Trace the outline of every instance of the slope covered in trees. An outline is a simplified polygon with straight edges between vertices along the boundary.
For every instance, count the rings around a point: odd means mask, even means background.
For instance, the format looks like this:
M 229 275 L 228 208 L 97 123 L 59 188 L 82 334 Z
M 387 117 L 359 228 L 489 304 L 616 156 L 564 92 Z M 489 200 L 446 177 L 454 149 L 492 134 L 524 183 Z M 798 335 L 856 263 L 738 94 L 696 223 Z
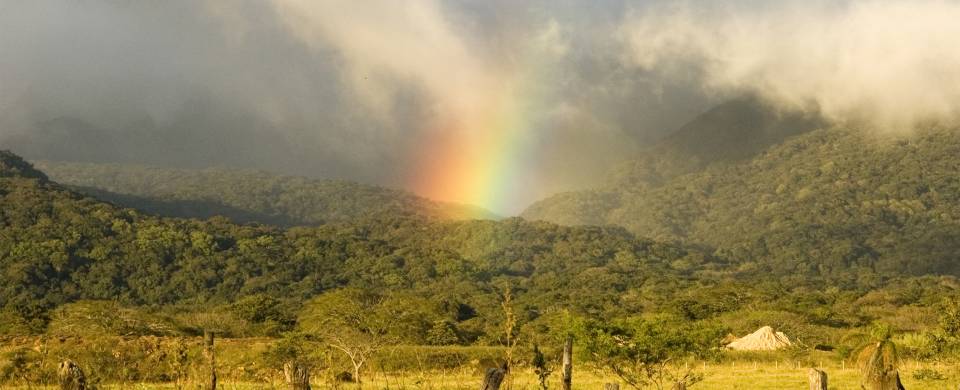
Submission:
M 688 323 L 705 321 L 739 334 L 769 323 L 810 343 L 841 343 L 844 337 L 880 318 L 897 323 L 898 329 L 921 331 L 935 329 L 942 299 L 960 294 L 960 282 L 951 277 L 908 278 L 863 268 L 836 268 L 827 276 L 778 268 L 762 273 L 756 264 L 712 254 L 687 246 L 639 238 L 620 227 L 568 227 L 513 218 L 500 221 L 431 221 L 420 218 L 377 218 L 286 229 L 255 224 L 237 225 L 219 217 L 206 220 L 157 217 L 122 208 L 73 192 L 49 180 L 15 155 L 0 154 L 0 291 L 0 334 L 46 333 L 55 335 L 128 334 L 182 335 L 213 327 L 225 335 L 272 335 L 309 325 L 298 323 L 349 292 L 361 292 L 385 312 L 368 313 L 375 318 L 390 318 L 389 342 L 405 344 L 499 344 L 506 319 L 502 304 L 509 290 L 518 333 L 528 340 L 538 340 L 566 329 L 567 313 L 582 318 L 610 319 L 643 316 L 668 316 Z
M 750 269 L 824 275 L 855 275 L 843 271 L 919 274 L 934 273 L 960 275 L 960 262 L 954 260 L 960 234 L 960 185 L 956 179 L 960 161 L 960 132 L 940 128 L 907 135 L 881 135 L 852 129 L 832 127 L 796 136 L 748 160 L 726 164 L 715 164 L 697 172 L 681 175 L 651 189 L 616 183 L 605 189 L 556 197 L 534 206 L 523 215 L 528 218 L 565 222 L 576 221 L 568 211 L 587 204 L 594 222 L 624 226 L 634 233 L 659 239 L 697 243 Z
M 431 219 L 496 219 L 494 214 L 475 206 L 436 202 L 403 191 L 337 180 L 319 180 L 300 177 L 274 175 L 265 172 L 223 169 L 188 170 L 131 165 L 41 161 L 36 165 L 54 180 L 78 191 L 125 207 L 129 207 L 164 216 L 205 218 L 217 215 L 225 216 L 236 222 L 257 222 L 283 226 L 310 225 L 363 218 L 395 216 L 420 217 Z
M 779 144 L 789 137 L 805 133 L 824 126 L 824 121 L 815 114 L 780 110 L 752 97 L 742 97 L 721 104 L 703 113 L 675 131 L 636 158 L 613 169 L 608 176 L 607 187 L 634 190 L 657 187 L 680 175 L 698 171 L 709 165 L 736 162 L 751 158 L 773 145 Z
M 28 164 L 11 154 L 3 154 L 4 175 L 0 175 L 0 269 L 0 303 L 8 329 L 43 329 L 50 309 L 79 300 L 114 300 L 126 305 L 159 307 L 200 305 L 207 308 L 250 299 L 271 299 L 277 303 L 264 306 L 289 307 L 292 314 L 305 299 L 332 288 L 349 287 L 408 295 L 403 301 L 427 309 L 432 319 L 449 321 L 470 341 L 489 333 L 499 306 L 498 292 L 508 285 L 516 291 L 518 301 L 536 313 L 567 309 L 579 312 L 614 313 L 650 304 L 658 297 L 638 295 L 636 291 L 662 289 L 697 272 L 715 272 L 722 264 L 695 250 L 638 239 L 620 228 L 570 227 L 512 219 L 501 221 L 427 221 L 420 218 L 376 218 L 286 230 L 262 225 L 236 225 L 220 217 L 208 220 L 161 218 L 114 206 L 68 190 L 36 174 Z M 685 265 L 682 270 L 672 271 L 672 263 Z
M 543 219 L 569 225 L 600 225 L 609 223 L 605 215 L 618 205 L 622 196 L 631 193 L 641 192 L 665 185 L 678 176 L 700 171 L 711 165 L 728 164 L 750 159 L 772 145 L 779 144 L 789 137 L 808 132 L 822 126 L 824 121 L 815 115 L 777 110 L 754 98 L 742 97 L 719 105 L 698 116 L 649 149 L 643 151 L 633 159 L 619 165 L 607 173 L 605 183 L 595 190 L 559 193 L 532 205 L 522 214 L 527 219 Z

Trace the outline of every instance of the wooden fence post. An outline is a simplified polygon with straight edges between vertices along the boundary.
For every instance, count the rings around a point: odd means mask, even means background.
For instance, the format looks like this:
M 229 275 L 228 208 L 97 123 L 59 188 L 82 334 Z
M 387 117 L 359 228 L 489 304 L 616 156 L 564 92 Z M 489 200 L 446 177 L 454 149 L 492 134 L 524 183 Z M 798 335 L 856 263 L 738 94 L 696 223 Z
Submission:
M 205 387 L 205 389 L 216 390 L 217 384 L 216 361 L 214 342 L 214 331 L 204 330 L 204 347 L 203 351 L 204 355 L 208 361 L 209 367 L 209 381 Z
M 491 368 L 487 369 L 481 388 L 481 390 L 499 390 L 500 386 L 506 375 L 508 368 L 507 363 L 504 363 L 501 368 Z
M 311 390 L 310 383 L 310 373 L 309 368 L 297 361 L 291 361 L 286 363 L 285 363 L 283 367 L 285 379 L 288 385 L 291 390 Z
M 572 363 L 573 340 L 572 336 L 568 336 L 565 341 L 563 349 L 562 362 L 562 390 L 571 390 L 572 382 Z
M 81 369 L 77 364 L 70 360 L 63 360 L 59 365 L 58 373 L 59 385 L 59 390 L 85 390 L 87 389 L 85 377 Z
M 812 368 L 808 372 L 809 390 L 828 390 L 828 380 L 827 375 L 824 371 Z

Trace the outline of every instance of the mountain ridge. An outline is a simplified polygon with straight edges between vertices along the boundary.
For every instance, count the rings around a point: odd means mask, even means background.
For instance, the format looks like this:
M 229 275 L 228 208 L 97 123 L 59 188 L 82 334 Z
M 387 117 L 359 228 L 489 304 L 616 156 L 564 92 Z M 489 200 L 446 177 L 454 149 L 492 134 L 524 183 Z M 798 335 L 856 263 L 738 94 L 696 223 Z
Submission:
M 960 169 L 960 131 L 952 126 L 919 129 L 906 136 L 840 126 L 829 126 L 789 136 L 748 159 L 706 165 L 700 170 L 679 175 L 653 186 L 644 183 L 616 185 L 559 195 L 532 206 L 522 214 L 524 218 L 571 225 L 591 224 L 621 226 L 640 236 L 699 246 L 757 272 L 833 274 L 844 268 L 912 274 L 934 273 L 960 275 L 960 266 L 951 255 L 960 248 L 955 238 L 960 236 L 960 188 L 954 176 Z
M 607 223 L 606 214 L 619 205 L 624 194 L 652 189 L 666 184 L 675 177 L 701 171 L 710 165 L 733 163 L 751 158 L 767 148 L 791 137 L 806 133 L 825 125 L 825 120 L 813 113 L 780 110 L 755 97 L 745 96 L 729 100 L 707 110 L 667 135 L 649 148 L 643 150 L 633 159 L 620 164 L 607 172 L 603 183 L 592 189 L 559 193 L 533 203 L 521 213 L 521 218 L 542 219 L 568 225 L 602 225 Z
M 313 179 L 296 176 L 277 175 L 261 171 L 217 168 L 209 168 L 200 170 L 165 168 L 144 165 L 65 162 L 40 160 L 35 164 L 50 175 L 52 179 L 87 194 L 122 205 L 165 216 L 206 218 L 216 215 L 224 215 L 240 223 L 257 222 L 282 226 L 311 225 L 389 214 L 421 217 L 431 219 L 499 219 L 494 213 L 475 206 L 433 201 L 405 191 L 341 180 Z

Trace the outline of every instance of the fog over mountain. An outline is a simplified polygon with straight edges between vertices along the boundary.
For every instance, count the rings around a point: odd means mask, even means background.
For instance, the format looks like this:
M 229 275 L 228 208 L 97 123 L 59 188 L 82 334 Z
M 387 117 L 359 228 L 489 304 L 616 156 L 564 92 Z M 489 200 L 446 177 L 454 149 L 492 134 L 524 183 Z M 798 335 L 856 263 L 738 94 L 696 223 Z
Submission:
M 181 167 L 230 166 L 321 178 L 345 179 L 403 188 L 432 197 L 459 196 L 424 185 L 425 165 L 454 165 L 447 160 L 493 131 L 508 142 L 464 153 L 467 166 L 488 166 L 501 149 L 512 149 L 513 156 L 488 174 L 512 176 L 500 185 L 497 204 L 481 204 L 503 214 L 516 213 L 535 200 L 557 192 L 596 185 L 603 172 L 719 102 L 751 93 L 791 110 L 823 111 L 830 119 L 881 123 L 877 127 L 907 128 L 919 122 L 952 119 L 956 113 L 960 54 L 952 45 L 960 5 L 943 1 L 800 2 L 746 2 L 566 1 L 244 1 L 82 2 L 0 0 L 0 144 L 31 159 L 134 163 Z M 471 169 L 446 175 L 471 176 Z M 439 200 L 483 202 L 477 198 Z

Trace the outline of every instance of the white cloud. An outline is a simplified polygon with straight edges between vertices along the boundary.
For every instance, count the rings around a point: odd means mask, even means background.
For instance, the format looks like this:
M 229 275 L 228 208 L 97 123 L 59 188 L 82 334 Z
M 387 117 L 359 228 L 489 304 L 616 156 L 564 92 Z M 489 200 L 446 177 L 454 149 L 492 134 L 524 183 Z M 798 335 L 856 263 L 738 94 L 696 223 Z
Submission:
M 629 45 L 633 64 L 646 69 L 676 69 L 682 66 L 693 66 L 706 89 L 713 92 L 734 91 L 754 92 L 772 101 L 792 107 L 819 108 L 827 117 L 840 121 L 864 123 L 887 129 L 906 129 L 926 121 L 955 120 L 960 112 L 960 47 L 955 43 L 960 31 L 960 2 L 920 0 L 916 1 L 866 1 L 843 4 L 803 1 L 790 1 L 753 9 L 745 7 L 696 7 L 689 3 L 657 7 L 634 12 L 622 28 Z
M 346 58 L 350 67 L 344 76 L 385 118 L 389 118 L 390 107 L 393 103 L 393 87 L 397 81 L 415 82 L 427 92 L 437 105 L 436 110 L 451 112 L 459 117 L 476 118 L 490 97 L 485 96 L 500 80 L 490 71 L 488 63 L 471 51 L 458 32 L 448 23 L 438 2 L 429 0 L 411 1 L 335 1 L 275 0 L 277 8 L 294 33 L 306 43 L 320 49 L 333 46 Z

